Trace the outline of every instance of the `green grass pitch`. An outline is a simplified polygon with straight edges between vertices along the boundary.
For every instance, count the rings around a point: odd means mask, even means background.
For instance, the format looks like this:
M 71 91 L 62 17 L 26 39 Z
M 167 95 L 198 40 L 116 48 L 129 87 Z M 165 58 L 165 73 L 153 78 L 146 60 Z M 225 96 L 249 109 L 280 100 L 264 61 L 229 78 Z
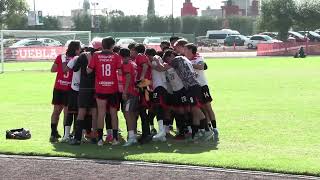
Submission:
M 210 68 L 206 71 L 214 101 L 213 107 L 216 113 L 220 132 L 220 142 L 217 147 L 207 144 L 167 143 L 153 143 L 148 145 L 125 148 L 108 146 L 100 147 L 87 144 L 75 147 L 64 144 L 52 144 L 48 142 L 50 131 L 50 124 L 52 89 L 55 76 L 47 71 L 25 71 L 13 72 L 18 69 L 49 69 L 52 63 L 7 63 L 5 67 L 8 72 L 0 75 L 0 153 L 12 154 L 77 157 L 157 162 L 244 169 L 314 175 L 320 176 L 320 105 L 320 57 L 311 57 L 301 60 L 294 59 L 289 58 L 270 58 L 206 59 Z M 5 130 L 20 127 L 30 128 L 32 135 L 32 139 L 25 141 L 5 140 Z M 126 130 L 123 116 L 119 112 L 122 130 Z M 59 131 L 63 133 L 62 122 L 60 120 Z

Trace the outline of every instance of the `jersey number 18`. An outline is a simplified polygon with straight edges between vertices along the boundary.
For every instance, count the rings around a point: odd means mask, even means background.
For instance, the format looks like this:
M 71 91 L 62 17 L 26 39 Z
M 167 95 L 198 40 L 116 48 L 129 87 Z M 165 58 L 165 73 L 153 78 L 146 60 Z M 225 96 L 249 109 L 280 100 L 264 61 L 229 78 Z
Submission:
M 102 76 L 110 76 L 111 74 L 111 65 L 109 64 L 103 64 L 102 67 Z

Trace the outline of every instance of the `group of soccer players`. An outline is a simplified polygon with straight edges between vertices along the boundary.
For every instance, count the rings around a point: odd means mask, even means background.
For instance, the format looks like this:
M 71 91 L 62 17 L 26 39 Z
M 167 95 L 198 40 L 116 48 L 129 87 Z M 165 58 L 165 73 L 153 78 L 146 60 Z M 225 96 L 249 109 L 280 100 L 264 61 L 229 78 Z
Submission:
M 130 146 L 138 143 L 143 144 L 153 141 L 166 141 L 168 137 L 180 141 L 184 140 L 193 142 L 218 140 L 218 134 L 215 115 L 211 105 L 212 100 L 204 71 L 208 68 L 203 58 L 198 54 L 196 45 L 178 37 L 171 37 L 170 41 L 163 41 L 160 45 L 162 51 L 158 52 L 151 48 L 147 48 L 142 44 L 131 44 L 126 48 L 115 47 L 115 40 L 111 37 L 93 39 L 89 47 L 82 49 L 79 41 L 72 41 L 69 45 L 66 53 L 58 56 L 52 66 L 51 71 L 57 74 L 54 87 L 52 103 L 54 107 L 51 119 L 51 142 L 64 142 L 74 145 L 79 145 L 85 141 L 89 141 L 100 146 L 109 143 L 113 145 L 120 145 L 120 137 L 118 111 L 121 110 L 125 118 L 128 133 L 127 140 L 122 146 Z M 57 129 L 60 113 L 64 111 L 64 136 L 60 136 Z M 138 119 L 141 119 L 141 136 L 137 128 Z M 174 136 L 170 135 L 175 121 L 176 128 Z M 154 127 L 154 121 L 155 117 L 158 124 L 158 131 Z M 104 128 L 106 128 L 106 138 L 104 138 Z

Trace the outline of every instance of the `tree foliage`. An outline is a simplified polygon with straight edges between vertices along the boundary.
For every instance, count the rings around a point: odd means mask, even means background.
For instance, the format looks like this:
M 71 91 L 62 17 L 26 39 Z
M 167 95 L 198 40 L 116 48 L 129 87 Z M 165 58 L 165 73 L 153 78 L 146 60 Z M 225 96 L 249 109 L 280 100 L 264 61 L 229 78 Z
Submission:
M 228 17 L 229 26 L 231 29 L 238 30 L 241 34 L 246 35 L 251 35 L 253 33 L 254 27 L 254 19 L 252 17 L 232 16 L 230 17 Z
M 90 31 L 91 29 L 92 21 L 91 23 L 91 18 L 89 14 L 79 14 L 79 15 L 72 17 L 72 18 L 74 25 L 73 30 L 80 31 Z
M 279 39 L 286 41 L 288 37 L 288 30 L 292 27 L 294 23 L 294 19 L 296 12 L 296 5 L 294 0 L 264 0 L 262 3 L 261 11 L 262 13 L 259 22 L 259 28 L 260 30 L 269 31 L 275 31 L 279 32 Z
M 11 27 L 16 25 L 23 28 L 24 24 L 21 25 L 20 23 L 23 22 L 24 19 L 27 12 L 28 8 L 27 4 L 25 0 L 0 0 L 0 26 L 2 25 L 6 25 Z
M 299 30 L 304 30 L 308 31 L 313 30 L 320 28 L 320 20 L 319 22 L 320 16 L 320 4 L 318 0 L 301 0 L 297 5 L 295 14 L 294 15 L 294 29 Z
M 147 14 L 148 18 L 150 16 L 155 16 L 155 5 L 154 0 L 149 0 L 148 3 L 148 9 Z

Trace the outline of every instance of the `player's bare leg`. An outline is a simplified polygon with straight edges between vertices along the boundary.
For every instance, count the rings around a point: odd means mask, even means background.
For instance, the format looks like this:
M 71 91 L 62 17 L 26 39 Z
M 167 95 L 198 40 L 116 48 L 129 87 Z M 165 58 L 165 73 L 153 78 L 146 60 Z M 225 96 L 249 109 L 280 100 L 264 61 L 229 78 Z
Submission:
M 103 136 L 104 120 L 106 112 L 106 102 L 107 104 L 106 100 L 100 99 L 98 98 L 96 99 L 97 103 L 97 111 L 98 109 L 97 118 L 97 125 L 98 141 L 98 146 L 103 146 Z

